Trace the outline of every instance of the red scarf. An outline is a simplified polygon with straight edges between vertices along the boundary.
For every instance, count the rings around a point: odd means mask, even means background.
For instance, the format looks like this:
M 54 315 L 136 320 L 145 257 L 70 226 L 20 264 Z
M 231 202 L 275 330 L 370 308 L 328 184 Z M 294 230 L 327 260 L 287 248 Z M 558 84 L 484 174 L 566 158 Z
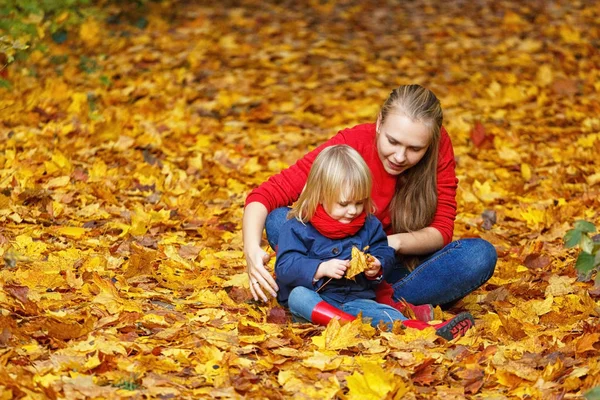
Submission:
M 339 239 L 354 235 L 363 227 L 366 220 L 366 213 L 364 211 L 350 222 L 348 223 L 342 223 L 329 216 L 321 204 L 317 208 L 310 222 L 315 228 L 320 233 L 324 236 L 333 239 Z

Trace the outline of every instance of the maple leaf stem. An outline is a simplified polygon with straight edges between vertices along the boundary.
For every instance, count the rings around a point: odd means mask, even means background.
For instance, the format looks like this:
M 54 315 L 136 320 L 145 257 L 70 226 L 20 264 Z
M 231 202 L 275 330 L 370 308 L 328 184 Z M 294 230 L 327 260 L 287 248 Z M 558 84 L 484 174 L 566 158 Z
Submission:
M 316 290 L 316 294 L 317 293 L 327 285 L 333 278 L 330 277 L 323 285 Z

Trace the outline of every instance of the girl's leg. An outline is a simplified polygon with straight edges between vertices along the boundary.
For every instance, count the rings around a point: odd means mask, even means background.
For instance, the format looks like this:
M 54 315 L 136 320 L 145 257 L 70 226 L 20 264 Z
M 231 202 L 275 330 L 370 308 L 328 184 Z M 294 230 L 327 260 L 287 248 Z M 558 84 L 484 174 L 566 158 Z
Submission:
M 341 305 L 341 309 L 349 314 L 356 316 L 362 312 L 362 317 L 371 319 L 371 325 L 376 328 L 381 320 L 391 329 L 394 321 L 398 320 L 403 321 L 407 319 L 401 312 L 390 306 L 378 303 L 376 301 L 367 299 L 355 299 L 357 300 L 352 300 Z
M 293 316 L 295 322 L 310 322 L 321 325 L 326 325 L 333 318 L 337 318 L 343 321 L 353 321 L 355 317 L 341 310 L 338 303 L 324 300 L 319 294 L 314 291 L 304 287 L 298 286 L 291 291 L 288 300 L 288 307 Z
M 268 214 L 265 224 L 265 228 L 267 239 L 272 249 L 276 251 L 279 235 L 279 233 L 282 226 L 287 220 L 287 215 L 291 208 L 288 207 L 281 207 L 274 210 Z
M 494 271 L 497 259 L 496 249 L 488 242 L 482 239 L 474 239 L 462 239 L 451 243 L 425 260 L 410 273 L 400 265 L 386 278 L 392 285 L 394 292 L 393 297 L 396 301 L 403 298 L 410 303 L 419 304 L 446 304 L 464 297 L 490 279 Z M 393 281 L 395 277 L 402 277 L 397 281 Z

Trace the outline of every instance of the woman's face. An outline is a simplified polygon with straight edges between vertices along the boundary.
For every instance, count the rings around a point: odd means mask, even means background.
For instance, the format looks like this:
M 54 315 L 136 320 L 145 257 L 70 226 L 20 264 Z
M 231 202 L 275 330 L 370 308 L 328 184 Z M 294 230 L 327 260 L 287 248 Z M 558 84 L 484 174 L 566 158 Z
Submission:
M 409 118 L 403 115 L 390 113 L 386 117 L 385 121 L 382 125 L 380 118 L 379 118 L 376 125 L 377 133 L 376 142 L 379 157 L 386 171 L 392 175 L 398 175 L 417 164 L 424 156 L 430 144 L 432 136 L 431 130 L 424 124 L 417 121 L 413 121 Z

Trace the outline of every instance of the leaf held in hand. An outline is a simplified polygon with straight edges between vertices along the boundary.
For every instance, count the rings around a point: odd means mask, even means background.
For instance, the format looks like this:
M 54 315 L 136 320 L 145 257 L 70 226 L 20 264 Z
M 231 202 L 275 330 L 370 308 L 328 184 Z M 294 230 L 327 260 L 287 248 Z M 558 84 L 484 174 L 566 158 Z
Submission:
M 354 277 L 359 274 L 370 268 L 370 264 L 374 261 L 374 257 L 369 254 L 367 254 L 357 248 L 357 247 L 353 247 L 351 256 L 350 265 L 349 269 L 346 272 L 346 278 L 354 280 Z M 364 250 L 365 252 L 368 248 L 368 245 Z

